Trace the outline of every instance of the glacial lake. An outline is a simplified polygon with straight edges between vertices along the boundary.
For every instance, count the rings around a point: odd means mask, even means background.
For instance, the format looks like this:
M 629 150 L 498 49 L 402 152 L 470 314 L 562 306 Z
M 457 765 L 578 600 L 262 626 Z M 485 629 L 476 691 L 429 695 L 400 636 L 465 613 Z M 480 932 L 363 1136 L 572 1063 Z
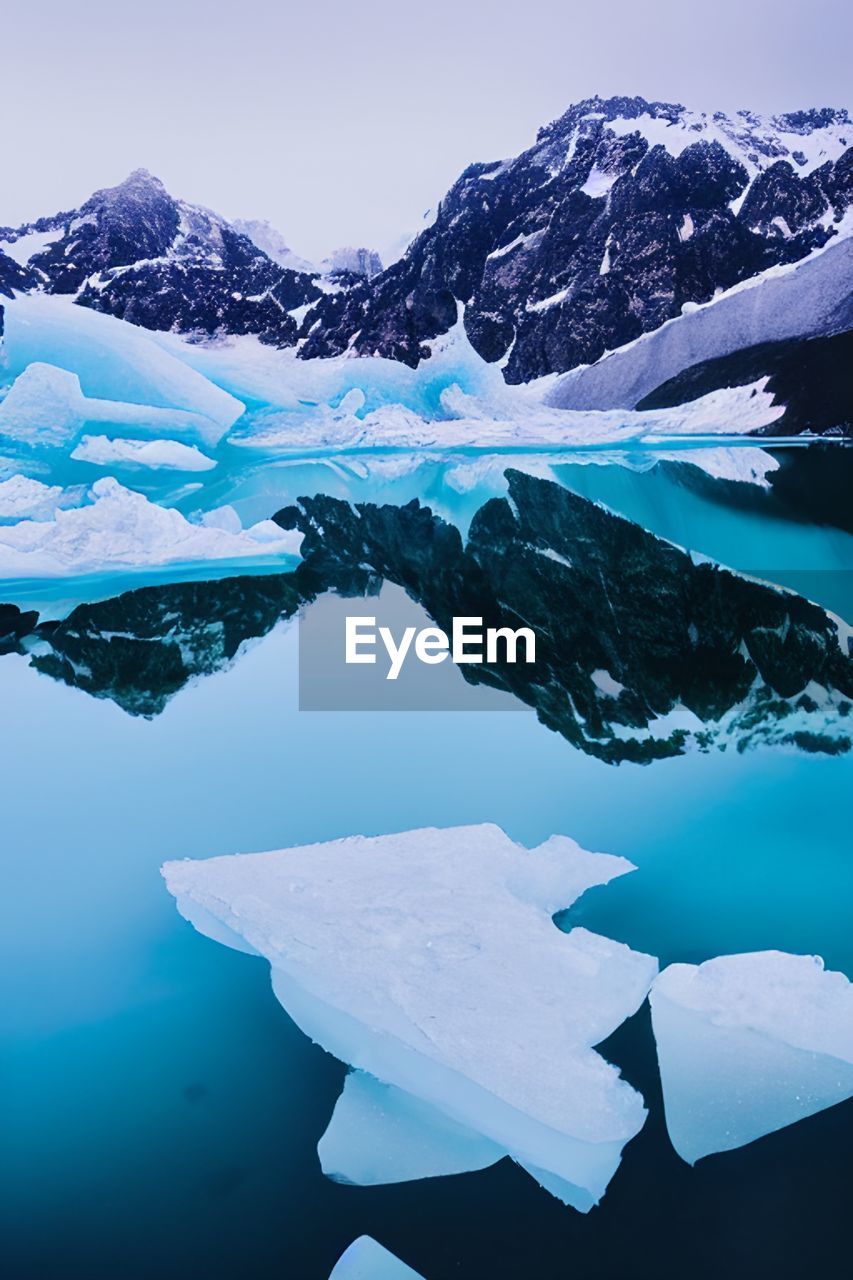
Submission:
M 693 753 L 643 766 L 596 761 L 541 725 L 533 712 L 300 713 L 297 706 L 297 625 L 291 620 L 250 645 L 229 668 L 191 682 L 150 720 L 35 671 L 24 653 L 0 656 L 3 918 L 0 1201 L 4 1255 L 10 1274 L 52 1277 L 284 1277 L 323 1280 L 352 1238 L 370 1233 L 430 1280 L 472 1276 L 649 1280 L 718 1279 L 735 1260 L 756 1276 L 782 1275 L 789 1257 L 808 1258 L 814 1274 L 833 1275 L 849 1248 L 849 1154 L 853 1140 L 853 1101 L 691 1169 L 676 1157 L 666 1136 L 647 1008 L 624 1025 L 601 1050 L 643 1094 L 651 1113 L 599 1207 L 585 1217 L 558 1203 L 508 1161 L 476 1174 L 372 1189 L 338 1185 L 322 1176 L 316 1151 L 346 1069 L 304 1038 L 271 995 L 268 965 L 205 940 L 179 917 L 158 873 L 163 860 L 277 848 L 349 835 L 491 821 L 529 847 L 561 831 L 590 849 L 625 855 L 639 870 L 582 898 L 570 918 L 670 962 L 767 947 L 812 954 L 853 977 L 853 851 L 850 828 L 853 758 L 785 749 Z M 853 538 L 839 523 L 820 525 L 767 496 L 689 478 L 670 466 L 646 470 L 568 461 L 556 471 L 563 483 L 695 551 L 792 586 L 833 608 L 849 599 Z M 493 484 L 450 489 L 440 469 L 388 486 L 338 470 L 330 487 L 328 463 L 306 462 L 275 500 L 317 490 L 388 502 L 420 496 L 463 526 Z M 61 613 L 73 595 L 70 587 L 27 585 L 1 597 Z M 90 582 L 88 597 L 112 595 L 130 584 Z M 273 508 L 253 490 L 226 499 Z

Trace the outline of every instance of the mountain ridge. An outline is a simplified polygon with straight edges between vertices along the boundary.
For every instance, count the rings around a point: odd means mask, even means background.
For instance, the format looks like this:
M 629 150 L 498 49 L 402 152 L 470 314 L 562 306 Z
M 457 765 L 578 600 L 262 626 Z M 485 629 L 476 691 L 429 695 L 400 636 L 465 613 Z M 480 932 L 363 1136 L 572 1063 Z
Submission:
M 532 147 L 508 159 L 470 165 L 447 192 L 432 221 L 387 269 L 369 249 L 338 249 L 321 271 L 295 256 L 275 229 L 257 220 L 229 222 L 207 208 L 176 199 L 145 169 L 134 170 L 121 184 L 97 191 L 78 208 L 0 231 L 0 293 L 36 289 L 72 295 L 78 303 L 146 327 L 201 336 L 254 334 L 267 344 L 296 347 L 302 360 L 340 355 L 381 355 L 415 367 L 464 312 L 464 326 L 474 349 L 486 361 L 500 363 L 507 382 L 522 382 L 587 366 L 681 315 L 682 311 L 778 266 L 799 262 L 843 233 L 844 215 L 853 204 L 853 122 L 844 108 L 810 108 L 764 117 L 749 111 L 704 113 L 638 96 L 582 99 L 539 130 Z

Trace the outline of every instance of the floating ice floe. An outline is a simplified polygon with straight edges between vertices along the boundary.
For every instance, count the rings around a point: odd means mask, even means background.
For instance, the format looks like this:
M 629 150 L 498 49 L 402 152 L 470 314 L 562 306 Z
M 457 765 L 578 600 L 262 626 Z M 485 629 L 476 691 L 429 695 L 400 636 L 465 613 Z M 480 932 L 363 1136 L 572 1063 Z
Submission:
M 379 1185 L 453 1174 L 488 1167 L 504 1157 L 505 1151 L 482 1135 L 454 1121 L 419 1098 L 382 1082 L 362 1071 L 352 1071 L 347 1077 L 329 1125 L 318 1146 L 322 1171 L 333 1179 L 359 1185 Z
M 269 960 L 275 994 L 303 1031 L 332 1054 L 368 1076 L 350 1078 L 321 1148 L 325 1166 L 339 1176 L 368 1182 L 477 1168 L 506 1153 L 562 1201 L 586 1212 L 600 1199 L 619 1164 L 623 1147 L 642 1127 L 646 1113 L 642 1098 L 594 1048 L 641 1005 L 658 968 L 655 959 L 579 927 L 563 934 L 551 918 L 587 890 L 634 869 L 622 858 L 587 852 L 566 837 L 555 837 L 529 852 L 489 824 L 370 838 L 359 837 L 269 853 L 167 863 L 162 872 L 182 914 L 203 934 Z M 418 1155 L 404 1151 L 406 1142 L 422 1146 Z
M 732 1150 L 853 1096 L 853 987 L 844 974 L 825 970 L 821 958 L 767 951 L 714 958 L 700 965 L 674 964 L 665 969 L 653 985 L 650 1000 L 662 1082 L 667 1125 L 675 1150 L 691 1164 L 710 1153 Z
M 75 494 L 70 495 L 60 486 L 48 485 L 36 479 L 16 474 L 0 482 L 0 520 L 43 519 L 51 519 L 57 508 L 63 505 L 73 505 L 77 499 Z
M 186 471 L 206 471 L 215 468 L 217 463 L 194 446 L 167 439 L 143 440 L 84 435 L 70 456 L 74 459 L 105 467 L 117 466 Z
M 74 304 L 69 298 L 32 294 L 5 301 L 4 369 L 16 381 L 0 407 L 0 431 L 18 438 L 57 444 L 67 440 L 79 422 L 101 421 L 157 429 L 160 435 L 167 423 L 169 435 L 190 435 L 203 444 L 215 444 L 243 413 L 245 405 L 164 348 L 148 330 Z
M 180 512 L 151 503 L 145 496 L 124 487 L 111 476 L 98 480 L 90 489 L 91 503 L 72 510 L 56 510 L 52 520 L 23 520 L 12 526 L 0 526 L 0 578 L 62 577 L 118 568 L 211 561 L 264 560 L 298 553 L 302 535 L 280 529 L 271 521 L 264 521 L 238 533 L 191 523 Z
M 371 1237 L 365 1235 L 360 1237 L 352 1243 L 341 1257 L 330 1275 L 329 1280 L 424 1280 L 421 1276 L 378 1243 Z

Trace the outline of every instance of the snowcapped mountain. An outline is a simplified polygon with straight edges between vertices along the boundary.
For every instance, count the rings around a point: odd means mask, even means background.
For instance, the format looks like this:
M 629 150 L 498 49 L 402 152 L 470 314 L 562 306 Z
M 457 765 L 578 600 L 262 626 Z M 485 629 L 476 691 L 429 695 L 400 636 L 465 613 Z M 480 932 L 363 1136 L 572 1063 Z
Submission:
M 588 364 L 680 314 L 685 304 L 702 302 L 774 266 L 799 260 L 838 235 L 843 216 L 853 200 L 853 124 L 846 111 L 810 110 L 766 119 L 749 112 L 709 115 L 639 98 L 590 99 L 576 104 L 540 132 L 533 147 L 512 160 L 469 166 L 447 194 L 432 225 L 415 240 L 404 257 L 375 279 L 321 300 L 302 323 L 302 357 L 333 355 L 348 349 L 361 354 L 381 354 L 415 365 L 429 353 L 428 342 L 453 325 L 463 303 L 466 330 L 476 350 L 488 361 L 504 361 L 507 381 L 518 382 Z
M 0 227 L 0 285 L 11 272 L 4 262 L 11 261 L 21 274 L 11 287 L 39 288 L 48 292 L 74 295 L 78 303 L 152 329 L 206 333 L 255 333 L 267 342 L 289 346 L 296 338 L 296 324 L 288 312 L 322 296 L 310 273 L 281 265 L 236 227 L 208 209 L 172 198 L 158 178 L 139 168 L 118 186 L 97 191 L 78 210 L 60 213 L 14 229 Z
M 276 228 L 257 219 L 230 223 L 208 209 L 175 199 L 144 169 L 117 186 L 97 192 L 79 208 L 15 228 L 0 228 L 0 294 L 30 289 L 71 295 L 80 304 L 151 329 L 203 334 L 254 334 L 274 346 L 297 346 L 302 360 L 347 354 L 385 356 L 413 367 L 431 354 L 431 341 L 450 330 L 464 310 L 464 328 L 479 357 L 500 364 L 507 383 L 594 367 L 590 375 L 562 390 L 553 402 L 580 408 L 626 406 L 624 369 L 609 365 L 605 378 L 595 371 L 602 358 L 660 330 L 669 357 L 659 383 L 737 350 L 782 339 L 818 339 L 850 327 L 839 303 L 814 325 L 799 321 L 798 310 L 815 313 L 812 284 L 828 270 L 798 273 L 782 287 L 763 288 L 763 282 L 843 240 L 853 229 L 853 122 L 845 110 L 815 109 L 766 118 L 744 110 L 732 116 L 691 112 L 680 105 L 620 97 L 584 99 L 540 131 L 533 146 L 515 158 L 468 167 L 400 258 L 383 271 L 378 254 L 365 248 L 340 248 L 317 269 L 294 254 Z M 850 256 L 837 257 L 833 298 L 849 294 Z M 758 282 L 762 291 L 731 305 L 728 294 Z M 688 314 L 720 303 L 719 323 Z M 774 298 L 784 295 L 788 323 L 780 327 Z M 736 313 L 742 334 L 727 340 L 723 332 Z M 773 372 L 759 361 L 755 377 Z M 673 326 L 690 330 L 675 340 Z

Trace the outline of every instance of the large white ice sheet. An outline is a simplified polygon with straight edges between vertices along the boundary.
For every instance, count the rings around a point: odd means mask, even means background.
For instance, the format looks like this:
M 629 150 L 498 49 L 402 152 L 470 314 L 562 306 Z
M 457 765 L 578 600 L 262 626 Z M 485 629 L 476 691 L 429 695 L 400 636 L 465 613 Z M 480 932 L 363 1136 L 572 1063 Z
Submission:
M 586 852 L 567 837 L 555 837 L 531 852 L 518 846 L 494 825 L 483 825 L 371 838 L 359 837 L 271 853 L 169 863 L 163 873 L 180 909 L 201 930 L 223 939 L 222 926 L 271 961 L 275 994 L 300 1027 L 333 1055 L 435 1108 L 456 1124 L 483 1136 L 583 1211 L 598 1201 L 619 1164 L 622 1148 L 641 1128 L 646 1114 L 641 1098 L 593 1048 L 640 1006 L 657 969 L 656 960 L 579 927 L 565 934 L 553 924 L 552 913 L 569 905 L 587 889 L 633 869 L 624 859 Z
M 853 1095 L 853 987 L 843 973 L 826 971 L 820 958 L 768 951 L 719 957 L 699 965 L 672 964 L 659 976 L 651 991 L 652 1018 L 661 1073 L 668 1130 L 675 1149 L 691 1164 L 708 1154 L 737 1148 Z

